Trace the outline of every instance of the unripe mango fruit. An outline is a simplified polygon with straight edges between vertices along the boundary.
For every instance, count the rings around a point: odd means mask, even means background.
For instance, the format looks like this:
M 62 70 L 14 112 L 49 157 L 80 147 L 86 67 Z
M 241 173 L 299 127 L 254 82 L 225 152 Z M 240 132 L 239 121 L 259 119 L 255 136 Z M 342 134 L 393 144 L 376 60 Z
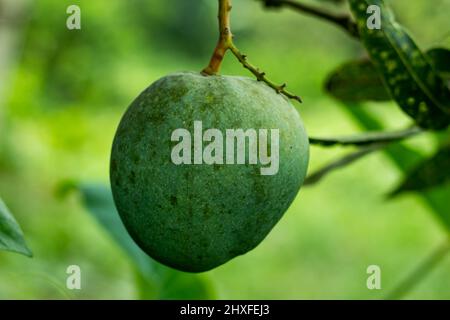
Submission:
M 309 143 L 301 118 L 290 102 L 265 84 L 248 78 L 225 76 L 207 76 L 197 73 L 176 73 L 160 79 L 149 87 L 133 102 L 120 122 L 113 144 L 110 171 L 111 185 L 116 206 L 124 224 L 134 240 L 149 256 L 166 265 L 183 271 L 194 272 L 207 271 L 251 250 L 261 242 L 280 219 L 296 196 L 305 178 L 309 157 Z M 272 132 L 277 128 L 279 135 L 279 146 L 274 145 L 269 133 L 267 140 L 269 155 L 273 154 L 277 146 L 279 154 L 279 168 L 270 175 L 264 175 L 261 169 L 269 166 L 261 161 L 251 164 L 247 153 L 244 164 L 226 162 L 225 147 L 223 163 L 206 164 L 200 157 L 200 163 L 194 164 L 199 141 L 193 141 L 191 145 L 192 163 L 174 163 L 172 155 L 178 142 L 172 139 L 175 130 L 183 128 L 194 134 L 194 122 L 202 123 L 203 132 L 214 127 L 224 134 L 223 143 L 227 141 L 225 136 L 228 129 L 254 129 L 257 133 Z M 210 143 L 203 141 L 203 149 Z M 258 140 L 260 149 L 264 140 Z

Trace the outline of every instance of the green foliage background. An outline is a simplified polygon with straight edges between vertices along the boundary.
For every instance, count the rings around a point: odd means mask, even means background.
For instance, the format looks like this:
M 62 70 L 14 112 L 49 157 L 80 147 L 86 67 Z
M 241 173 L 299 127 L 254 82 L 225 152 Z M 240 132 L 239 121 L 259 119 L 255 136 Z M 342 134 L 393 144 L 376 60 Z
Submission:
M 184 70 L 201 70 L 206 64 L 216 41 L 216 2 L 208 0 L 140 0 L 22 1 L 1 0 L 0 5 L 0 162 L 0 194 L 19 222 L 34 256 L 31 260 L 22 256 L 0 252 L 0 298 L 86 298 L 124 299 L 162 297 L 144 294 L 150 285 L 136 275 L 134 263 L 102 226 L 90 215 L 75 192 L 62 200 L 55 192 L 63 180 L 108 183 L 109 154 L 114 132 L 122 114 L 133 99 L 152 82 L 168 73 Z M 389 200 L 385 196 L 403 180 L 403 172 L 381 153 L 375 153 L 353 165 L 330 176 L 318 185 L 303 189 L 285 216 L 263 243 L 253 251 L 199 277 L 207 283 L 209 296 L 228 299 L 381 298 L 447 236 L 448 232 L 418 194 L 408 194 Z M 345 62 L 361 57 L 365 52 L 361 45 L 333 26 L 288 10 L 268 11 L 255 1 L 242 0 L 234 2 L 233 23 L 236 44 L 273 79 L 288 82 L 291 90 L 302 95 L 305 104 L 297 106 L 311 135 L 324 136 L 352 134 L 362 130 L 353 119 L 347 107 L 324 93 L 323 84 L 329 73 Z M 398 20 L 410 30 L 421 48 L 450 47 L 449 0 L 391 0 Z M 448 256 L 407 298 L 450 298 L 450 258 Z M 393 101 L 352 106 L 370 114 L 388 129 L 399 129 L 411 123 Z M 324 149 L 312 147 L 311 172 L 346 152 L 340 148 Z M 435 153 L 437 142 L 429 133 L 409 140 L 406 145 L 424 156 Z M 66 268 L 73 263 L 81 266 L 83 273 L 82 291 L 65 290 Z M 79 4 L 82 10 L 82 31 L 66 30 L 66 8 L 71 4 Z M 366 268 L 374 263 L 382 268 L 382 291 L 368 291 Z M 228 55 L 222 73 L 249 75 L 232 57 Z M 186 286 L 175 287 L 165 298 L 188 296 Z M 450 190 L 448 184 L 439 191 L 443 200 L 447 202 Z

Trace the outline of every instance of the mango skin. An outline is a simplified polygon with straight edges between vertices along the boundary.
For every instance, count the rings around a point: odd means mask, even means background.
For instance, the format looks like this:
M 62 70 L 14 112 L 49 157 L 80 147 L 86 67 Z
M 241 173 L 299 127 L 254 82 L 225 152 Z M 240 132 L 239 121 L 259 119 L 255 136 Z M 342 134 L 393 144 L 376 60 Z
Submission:
M 288 100 L 263 83 L 245 77 L 217 76 L 204 76 L 198 73 L 177 73 L 162 78 L 146 89 L 131 105 L 122 119 L 115 137 L 112 150 L 110 172 L 111 185 L 116 206 L 124 224 L 135 242 L 150 256 L 161 263 L 182 271 L 193 272 L 207 271 L 251 250 L 261 242 L 280 219 L 296 196 L 305 178 L 309 159 L 309 142 L 300 116 Z M 276 175 L 266 176 L 260 174 L 260 165 L 216 165 L 174 165 L 171 160 L 171 151 L 176 142 L 170 141 L 174 129 L 185 128 L 193 134 L 193 125 L 196 120 L 203 122 L 203 131 L 210 128 L 217 128 L 225 135 L 225 129 L 280 129 L 279 170 Z

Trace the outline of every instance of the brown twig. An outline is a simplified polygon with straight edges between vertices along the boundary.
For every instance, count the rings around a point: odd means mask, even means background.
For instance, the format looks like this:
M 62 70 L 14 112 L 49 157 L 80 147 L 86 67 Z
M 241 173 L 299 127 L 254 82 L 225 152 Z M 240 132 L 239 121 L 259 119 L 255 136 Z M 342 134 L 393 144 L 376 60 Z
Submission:
M 212 75 L 217 74 L 220 70 L 220 68 L 226 52 L 229 48 L 232 43 L 232 35 L 230 23 L 230 14 L 232 7 L 231 0 L 219 0 L 219 12 L 218 16 L 219 22 L 219 40 L 217 45 L 214 51 L 209 64 L 202 72 L 207 75 Z

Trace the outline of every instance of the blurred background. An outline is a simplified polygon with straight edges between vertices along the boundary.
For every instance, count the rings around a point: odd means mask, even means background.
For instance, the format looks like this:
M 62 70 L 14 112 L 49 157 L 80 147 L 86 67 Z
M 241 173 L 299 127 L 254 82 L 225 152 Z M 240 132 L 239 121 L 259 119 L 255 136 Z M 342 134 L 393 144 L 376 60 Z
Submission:
M 14 214 L 35 257 L 31 258 L 0 251 L 0 299 L 111 299 L 160 298 L 142 294 L 133 262 L 110 235 L 94 218 L 75 192 L 64 198 L 56 196 L 61 181 L 71 180 L 108 185 L 109 154 L 115 130 L 123 113 L 134 98 L 152 82 L 172 72 L 201 69 L 206 66 L 217 39 L 216 0 L 116 0 L 112 1 L 96 0 L 0 0 L 0 195 Z M 336 172 L 312 187 L 303 188 L 283 219 L 256 249 L 198 277 L 207 288 L 209 298 L 238 299 L 380 299 L 401 281 L 448 236 L 448 232 L 420 194 L 408 194 L 389 200 L 385 196 L 402 181 L 403 173 L 382 153 L 374 153 L 351 166 Z M 303 97 L 304 103 L 296 105 L 311 136 L 326 136 L 354 134 L 362 131 L 345 106 L 327 95 L 323 88 L 327 75 L 344 62 L 364 55 L 364 47 L 334 26 L 290 10 L 267 10 L 256 0 L 235 0 L 232 21 L 236 44 L 275 81 L 288 83 L 291 90 Z M 399 21 L 411 31 L 421 48 L 450 47 L 449 0 L 391 0 Z M 450 299 L 450 254 L 405 297 L 413 299 Z M 360 107 L 385 124 L 385 129 L 400 129 L 411 123 L 393 102 L 385 103 L 367 103 Z M 348 152 L 352 148 L 312 148 L 310 172 Z M 423 155 L 432 154 L 437 146 L 433 136 L 426 134 L 410 140 L 405 144 Z M 69 291 L 66 287 L 67 267 L 74 264 L 82 268 L 82 290 Z M 366 285 L 368 265 L 379 265 L 382 271 L 382 290 L 368 290 Z M 81 30 L 66 29 L 67 7 L 73 3 L 81 7 Z M 249 75 L 232 56 L 228 54 L 222 70 L 222 74 Z M 302 2 L 321 5 L 335 12 L 347 11 L 344 7 L 316 0 Z M 180 292 L 163 297 L 176 298 Z

